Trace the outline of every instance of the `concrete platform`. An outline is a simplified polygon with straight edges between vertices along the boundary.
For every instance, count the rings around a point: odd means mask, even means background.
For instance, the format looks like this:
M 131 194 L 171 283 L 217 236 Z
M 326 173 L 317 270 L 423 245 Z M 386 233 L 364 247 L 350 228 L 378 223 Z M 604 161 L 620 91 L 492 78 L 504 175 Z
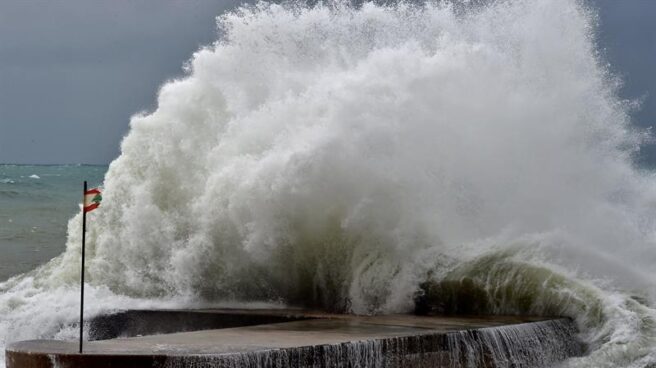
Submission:
M 213 319 L 215 327 L 223 322 L 225 328 L 118 338 L 87 342 L 84 354 L 77 354 L 78 342 L 45 340 L 19 342 L 8 346 L 6 353 L 7 368 L 31 367 L 35 368 L 48 367 L 460 367 L 535 367 L 548 365 L 583 352 L 584 348 L 576 339 L 576 331 L 570 320 L 517 317 L 435 317 L 404 315 L 376 316 L 339 315 L 295 310 L 205 310 L 201 311 L 132 311 L 115 315 L 115 321 L 122 321 L 126 337 L 135 334 L 135 323 L 124 322 L 141 320 L 133 316 L 159 321 L 158 325 L 166 325 L 167 316 L 176 321 L 184 321 L 185 314 L 191 320 Z M 99 324 L 112 325 L 112 315 Z M 233 326 L 240 321 L 246 324 L 239 327 Z M 121 335 L 115 328 L 111 333 Z

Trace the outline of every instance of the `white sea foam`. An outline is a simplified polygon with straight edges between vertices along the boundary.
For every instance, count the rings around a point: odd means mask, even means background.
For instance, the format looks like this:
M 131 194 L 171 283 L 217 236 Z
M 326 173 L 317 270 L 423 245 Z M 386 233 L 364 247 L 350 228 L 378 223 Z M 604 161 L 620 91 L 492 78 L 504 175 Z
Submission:
M 617 82 L 600 60 L 594 44 L 595 14 L 576 0 L 513 0 L 478 6 L 440 4 L 379 6 L 367 3 L 357 10 L 341 3 L 315 6 L 258 4 L 219 17 L 223 39 L 197 52 L 187 66 L 188 76 L 166 83 L 159 93 L 157 110 L 134 116 L 120 156 L 112 163 L 106 177 L 103 206 L 89 216 L 88 261 L 91 316 L 104 308 L 162 304 L 191 306 L 228 300 L 280 301 L 364 313 L 404 312 L 412 309 L 412 295 L 428 276 L 437 282 L 471 282 L 488 301 L 488 310 L 500 313 L 557 313 L 574 317 L 593 350 L 589 356 L 569 361 L 570 366 L 643 366 L 656 362 L 653 298 L 656 185 L 652 174 L 634 169 L 629 158 L 642 138 L 629 127 L 628 105 L 616 96 Z M 0 285 L 0 341 L 55 336 L 76 317 L 80 240 L 80 216 L 71 219 L 66 253 L 44 267 Z

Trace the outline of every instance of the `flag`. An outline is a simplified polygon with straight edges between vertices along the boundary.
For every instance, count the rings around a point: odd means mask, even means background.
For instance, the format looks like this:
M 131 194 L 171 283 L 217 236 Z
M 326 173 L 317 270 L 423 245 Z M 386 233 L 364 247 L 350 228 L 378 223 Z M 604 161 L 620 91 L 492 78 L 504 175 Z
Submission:
M 102 200 L 101 192 L 99 188 L 88 189 L 84 194 L 84 202 L 83 206 L 84 212 L 89 212 L 99 207 L 100 203 Z

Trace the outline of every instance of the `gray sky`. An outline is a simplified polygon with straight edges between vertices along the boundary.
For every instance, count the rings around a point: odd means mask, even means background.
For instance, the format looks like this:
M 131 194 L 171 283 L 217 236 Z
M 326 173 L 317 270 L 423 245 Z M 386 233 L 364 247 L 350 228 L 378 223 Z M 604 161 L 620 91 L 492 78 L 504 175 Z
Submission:
M 644 128 L 656 126 L 656 0 L 593 0 L 592 3 L 598 6 L 600 18 L 599 42 L 607 60 L 612 64 L 612 70 L 624 80 L 624 86 L 621 92 L 621 97 L 629 99 L 642 99 L 642 105 L 640 110 L 634 113 L 633 120 L 636 125 Z M 656 143 L 642 147 L 638 161 L 652 168 L 656 168 Z M 656 128 L 652 132 L 656 138 Z
M 238 0 L 192 0 L 188 1 L 136 0 L 97 1 L 81 0 L 48 1 L 44 0 L 0 0 L 0 162 L 23 163 L 107 163 L 118 155 L 120 139 L 127 133 L 129 119 L 134 113 L 154 107 L 158 87 L 166 80 L 182 74 L 182 64 L 200 47 L 216 39 L 215 17 Z
M 26 0 L 22 1 L 0 0 L 0 163 L 107 163 L 118 155 L 120 139 L 127 133 L 129 117 L 135 113 L 153 107 L 158 87 L 166 80 L 182 74 L 181 65 L 200 47 L 216 39 L 215 17 L 241 0 L 131 0 L 99 1 L 77 0 L 50 1 Z M 636 124 L 644 127 L 656 125 L 656 24 L 656 0 L 589 0 L 600 7 L 601 24 L 600 41 L 607 59 L 626 82 L 621 94 L 626 98 L 644 98 L 643 109 L 635 114 Z M 656 145 L 644 150 L 644 159 L 656 165 Z

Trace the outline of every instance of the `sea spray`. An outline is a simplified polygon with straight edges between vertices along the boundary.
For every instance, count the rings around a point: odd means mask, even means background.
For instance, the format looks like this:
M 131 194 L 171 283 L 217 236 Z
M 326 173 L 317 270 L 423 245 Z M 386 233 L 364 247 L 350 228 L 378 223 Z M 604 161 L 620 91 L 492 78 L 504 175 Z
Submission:
M 90 214 L 88 276 L 96 310 L 157 303 L 161 300 L 187 306 L 231 300 L 280 302 L 357 313 L 409 312 L 413 307 L 413 299 L 427 280 L 443 285 L 467 285 L 484 299 L 485 310 L 500 313 L 548 313 L 574 317 L 591 349 L 589 356 L 568 362 L 578 366 L 643 366 L 656 361 L 653 299 L 656 186 L 652 174 L 636 170 L 630 161 L 643 136 L 630 128 L 629 105 L 615 95 L 618 83 L 599 56 L 594 41 L 595 13 L 582 2 L 574 0 L 509 0 L 474 6 L 442 3 L 349 6 L 342 2 L 315 5 L 258 3 L 218 17 L 221 39 L 195 53 L 186 66 L 186 77 L 163 84 L 155 111 L 134 115 L 118 156 L 106 175 L 103 209 Z M 80 216 L 71 219 L 66 253 L 41 268 L 0 285 L 0 340 L 55 336 L 74 321 L 79 263 Z

